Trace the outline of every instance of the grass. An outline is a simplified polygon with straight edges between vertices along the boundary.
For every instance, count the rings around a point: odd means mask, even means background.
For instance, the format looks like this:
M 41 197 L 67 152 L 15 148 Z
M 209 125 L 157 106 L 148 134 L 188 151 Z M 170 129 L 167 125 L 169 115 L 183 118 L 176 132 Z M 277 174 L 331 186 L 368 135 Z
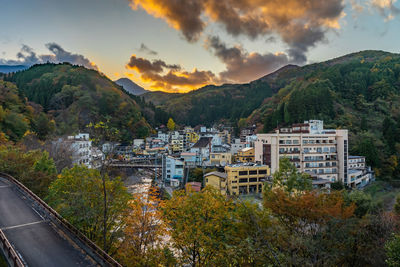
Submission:
M 376 205 L 382 205 L 383 208 L 388 211 L 392 210 L 397 196 L 400 192 L 400 188 L 393 187 L 389 182 L 383 181 L 379 181 L 379 180 L 372 183 L 364 188 L 364 192 L 371 195 L 373 200 Z

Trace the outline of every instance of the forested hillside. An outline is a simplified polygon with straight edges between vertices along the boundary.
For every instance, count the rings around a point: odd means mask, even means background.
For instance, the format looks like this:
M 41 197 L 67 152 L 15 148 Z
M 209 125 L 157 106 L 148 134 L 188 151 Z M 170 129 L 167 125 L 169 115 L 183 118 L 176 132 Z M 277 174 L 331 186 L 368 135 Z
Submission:
M 24 71 L 2 76 L 8 87 L 12 87 L 23 107 L 13 112 L 22 116 L 22 112 L 29 101 L 38 113 L 42 111 L 47 115 L 39 115 L 45 117 L 54 124 L 54 134 L 59 135 L 75 133 L 79 131 L 85 131 L 86 127 L 90 122 L 109 121 L 109 125 L 118 129 L 120 134 L 119 140 L 129 142 L 135 137 L 143 137 L 149 134 L 151 128 L 141 113 L 141 107 L 117 85 L 106 77 L 96 71 L 66 63 L 62 64 L 50 64 L 36 65 Z M 8 134 L 13 139 L 19 139 L 24 132 L 21 125 L 18 132 Z M 27 114 L 28 120 L 23 120 L 28 129 L 33 129 L 33 125 Z M 9 127 L 5 127 L 9 131 L 13 131 Z

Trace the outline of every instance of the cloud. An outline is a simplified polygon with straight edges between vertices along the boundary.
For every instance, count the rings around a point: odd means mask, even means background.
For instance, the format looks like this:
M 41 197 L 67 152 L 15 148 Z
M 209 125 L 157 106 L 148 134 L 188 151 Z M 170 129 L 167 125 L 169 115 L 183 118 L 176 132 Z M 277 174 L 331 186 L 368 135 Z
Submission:
M 254 52 L 250 53 L 240 46 L 227 47 L 225 43 L 221 42 L 219 38 L 214 36 L 209 36 L 204 46 L 225 64 L 225 70 L 217 74 L 208 70 L 200 70 L 186 71 L 180 65 L 174 64 L 168 64 L 164 61 L 159 59 L 155 60 L 150 60 L 132 55 L 126 65 L 127 70 L 133 70 L 139 75 L 141 82 L 149 84 L 152 89 L 177 92 L 176 91 L 183 92 L 199 88 L 206 85 L 213 84 L 218 85 L 224 83 L 245 83 L 259 78 L 289 63 L 296 63 L 295 58 L 281 52 L 273 54 L 269 53 L 262 54 Z
M 171 91 L 186 91 L 198 88 L 205 85 L 219 83 L 215 74 L 210 71 L 200 71 L 196 69 L 190 72 L 183 70 L 180 65 L 172 64 L 168 64 L 161 60 L 150 60 L 132 55 L 129 61 L 126 65 L 127 69 L 135 71 L 140 74 L 141 80 L 146 83 L 150 83 L 151 88 L 155 89 Z
M 396 15 L 400 14 L 400 9 L 395 6 L 396 0 L 371 0 L 369 3 L 372 8 L 376 9 L 381 16 L 385 18 L 385 21 L 389 21 L 393 19 Z
M 137 49 L 141 52 L 151 55 L 155 55 L 159 54 L 155 51 L 149 48 L 143 43 L 141 43 L 141 45 L 139 49 Z
M 226 44 L 222 43 L 218 37 L 212 36 L 207 38 L 206 47 L 214 52 L 214 53 L 225 65 L 227 69 L 219 74 L 221 81 L 228 82 L 248 82 L 261 77 L 285 65 L 294 60 L 290 59 L 285 53 L 278 53 L 274 54 L 272 53 L 260 54 L 255 52 L 249 53 L 239 46 L 236 46 L 228 48 Z
M 57 63 L 68 62 L 75 65 L 80 65 L 92 69 L 99 70 L 96 64 L 92 62 L 88 59 L 82 55 L 69 52 L 65 50 L 59 45 L 55 43 L 47 43 L 46 48 L 52 53 L 50 54 L 37 55 L 32 48 L 26 45 L 22 45 L 21 50 L 16 54 L 17 60 L 10 60 L 0 59 L 0 64 L 13 65 L 31 65 L 44 63 L 49 62 Z
M 340 28 L 339 20 L 344 14 L 344 0 L 329 0 L 325 1 L 317 0 L 287 0 L 283 2 L 278 0 L 153 0 L 129 0 L 133 9 L 142 9 L 155 17 L 163 19 L 174 28 L 180 31 L 188 41 L 193 42 L 199 38 L 209 23 L 215 23 L 223 27 L 226 32 L 234 36 L 243 35 L 253 39 L 259 37 L 267 37 L 273 35 L 280 36 L 289 46 L 290 53 L 304 61 L 307 50 L 325 37 L 326 30 Z

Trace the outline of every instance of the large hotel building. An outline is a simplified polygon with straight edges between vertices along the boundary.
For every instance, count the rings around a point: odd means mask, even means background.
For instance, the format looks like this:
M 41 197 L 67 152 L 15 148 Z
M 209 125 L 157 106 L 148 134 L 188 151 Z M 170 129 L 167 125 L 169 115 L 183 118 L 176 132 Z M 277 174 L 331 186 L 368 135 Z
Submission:
M 348 180 L 348 131 L 340 129 L 336 130 L 323 128 L 323 121 L 317 120 L 310 120 L 300 124 L 294 124 L 290 127 L 276 129 L 274 133 L 262 134 L 257 134 L 257 139 L 255 143 L 255 161 L 261 164 L 270 166 L 272 174 L 279 168 L 279 159 L 283 157 L 289 158 L 301 172 L 309 173 L 321 179 L 325 179 L 332 182 L 336 181 L 340 181 L 348 185 L 352 182 Z

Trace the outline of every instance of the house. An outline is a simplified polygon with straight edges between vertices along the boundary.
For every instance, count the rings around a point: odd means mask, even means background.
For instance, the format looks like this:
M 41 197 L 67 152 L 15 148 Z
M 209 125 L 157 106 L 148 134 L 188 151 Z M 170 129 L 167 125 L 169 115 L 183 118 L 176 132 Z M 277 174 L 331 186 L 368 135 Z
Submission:
M 200 162 L 199 161 L 200 165 L 205 161 L 208 161 L 211 151 L 212 147 L 212 137 L 201 137 L 197 143 L 196 143 L 190 148 L 190 152 L 192 153 L 196 153 L 197 156 L 195 157 L 199 158 Z
M 240 149 L 235 156 L 235 162 L 243 163 L 248 162 L 253 162 L 255 161 L 255 157 L 254 150 L 256 150 L 252 147 L 247 147 Z
M 170 156 L 164 156 L 162 160 L 162 177 L 164 181 L 169 182 L 170 182 L 171 179 L 175 179 L 180 181 L 181 182 L 183 181 L 184 175 L 184 161 L 181 160 L 177 158 Z
M 215 172 L 211 172 L 204 175 L 205 180 L 205 184 L 208 186 L 211 186 L 217 189 L 221 192 L 222 195 L 226 195 L 227 193 L 227 174 L 223 172 L 213 171 Z
M 223 166 L 230 165 L 232 162 L 232 155 L 229 153 L 211 153 L 210 156 L 210 165 L 213 166 Z
M 197 182 L 188 182 L 186 185 L 186 187 L 191 189 L 192 191 L 196 192 L 200 192 L 201 190 L 201 183 Z
M 238 154 L 236 153 L 241 149 L 242 149 L 246 147 L 246 144 L 241 142 L 240 139 L 235 139 L 233 143 L 231 145 L 231 151 L 230 151 L 232 155 Z

